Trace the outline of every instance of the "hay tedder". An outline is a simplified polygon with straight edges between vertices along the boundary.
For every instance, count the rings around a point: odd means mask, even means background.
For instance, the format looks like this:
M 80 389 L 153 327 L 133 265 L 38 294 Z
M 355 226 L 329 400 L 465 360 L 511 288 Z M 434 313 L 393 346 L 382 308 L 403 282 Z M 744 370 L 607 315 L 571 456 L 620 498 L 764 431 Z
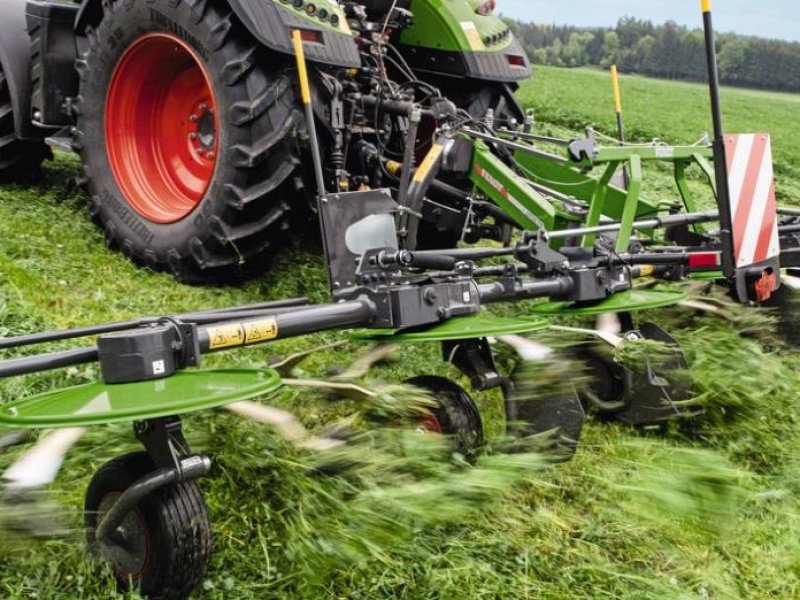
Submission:
M 86 495 L 86 516 L 92 548 L 110 561 L 122 585 L 133 583 L 151 597 L 184 597 L 203 578 L 210 547 L 209 517 L 195 480 L 209 472 L 210 458 L 192 453 L 182 433 L 180 415 L 263 399 L 283 385 L 279 369 L 202 370 L 202 356 L 323 331 L 351 330 L 350 341 L 380 344 L 434 342 L 478 392 L 499 388 L 505 394 L 509 432 L 517 437 L 551 433 L 557 458 L 568 458 L 576 449 L 587 408 L 599 409 L 635 426 L 655 425 L 685 414 L 692 383 L 672 375 L 688 367 L 676 340 L 653 323 L 635 323 L 636 311 L 678 305 L 687 299 L 677 284 L 653 289 L 652 281 L 712 280 L 742 304 L 766 304 L 782 296 L 782 276 L 799 264 L 796 213 L 776 207 L 769 135 L 725 136 L 721 125 L 710 11 L 704 2 L 715 132 L 713 141 L 690 146 L 605 144 L 591 128 L 578 140 L 541 136 L 513 96 L 516 82 L 531 77 L 529 61 L 507 25 L 494 15 L 495 0 L 110 0 L 6 0 L 0 8 L 0 178 L 34 174 L 53 146 L 80 154 L 93 217 L 105 230 L 108 243 L 141 264 L 193 283 L 238 278 L 268 267 L 269 256 L 292 231 L 321 236 L 332 300 L 319 306 L 297 299 L 0 339 L 0 349 L 21 352 L 0 362 L 1 378 L 99 362 L 103 381 L 3 403 L 0 423 L 10 430 L 55 429 L 43 442 L 68 448 L 87 426 L 130 421 L 146 452 L 119 457 L 97 472 Z M 540 360 L 549 350 L 521 336 L 551 328 L 552 317 L 618 315 L 615 329 L 586 330 L 577 353 L 589 366 L 592 383 L 546 397 L 519 399 L 514 376 L 499 369 L 491 340 L 510 345 L 522 362 Z M 411 379 L 436 399 L 427 428 L 481 442 L 481 415 L 467 391 L 446 378 L 428 376 Z M 616 347 L 625 339 L 659 341 L 667 350 L 633 370 L 593 350 L 593 341 Z M 655 203 L 642 196 L 643 166 L 664 162 L 674 169 L 677 202 Z M 94 345 L 31 355 L 29 346 L 92 337 Z M 524 317 L 501 318 L 485 314 L 484 306 L 525 301 Z M 710 205 L 703 208 L 686 176 L 692 166 L 707 180 Z M 9 486 L 31 484 L 31 462 L 24 459 L 5 474 Z

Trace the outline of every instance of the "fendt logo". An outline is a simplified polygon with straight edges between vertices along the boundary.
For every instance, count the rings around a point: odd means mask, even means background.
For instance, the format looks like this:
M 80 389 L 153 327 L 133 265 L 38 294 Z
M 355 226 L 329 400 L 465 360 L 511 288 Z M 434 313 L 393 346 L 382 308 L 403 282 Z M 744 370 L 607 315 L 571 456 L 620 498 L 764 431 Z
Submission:
M 509 194 L 505 186 L 487 171 L 479 165 L 476 165 L 475 170 L 478 176 L 485 180 L 490 185 L 499 193 L 508 200 Z

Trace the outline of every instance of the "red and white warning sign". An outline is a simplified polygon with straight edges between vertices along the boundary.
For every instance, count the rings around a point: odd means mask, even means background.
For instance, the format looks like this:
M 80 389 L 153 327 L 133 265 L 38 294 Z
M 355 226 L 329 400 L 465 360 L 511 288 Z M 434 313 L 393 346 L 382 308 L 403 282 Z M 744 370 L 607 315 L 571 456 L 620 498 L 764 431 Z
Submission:
M 759 263 L 778 256 L 780 252 L 778 229 L 777 208 L 770 136 L 766 134 L 744 134 L 725 137 L 725 142 L 731 210 L 734 252 L 736 267 L 740 268 Z

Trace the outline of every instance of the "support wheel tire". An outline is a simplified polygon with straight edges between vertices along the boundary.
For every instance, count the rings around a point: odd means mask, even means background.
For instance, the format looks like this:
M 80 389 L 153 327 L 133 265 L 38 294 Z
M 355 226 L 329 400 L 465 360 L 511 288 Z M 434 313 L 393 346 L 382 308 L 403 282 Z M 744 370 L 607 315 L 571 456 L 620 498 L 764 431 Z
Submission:
M 126 455 L 108 462 L 94 476 L 87 491 L 85 501 L 85 524 L 90 551 L 106 558 L 112 557 L 111 564 L 121 590 L 136 589 L 146 598 L 170 600 L 185 598 L 204 577 L 211 552 L 211 529 L 207 509 L 200 490 L 194 482 L 185 482 L 164 487 L 147 496 L 125 520 L 117 531 L 116 545 L 101 547 L 94 537 L 99 523 L 120 495 L 140 478 L 154 471 L 156 467 L 146 453 L 140 452 Z
M 419 376 L 407 380 L 406 383 L 429 392 L 437 402 L 437 406 L 431 410 L 431 415 L 417 424 L 419 430 L 436 434 L 448 435 L 453 437 L 458 451 L 469 458 L 484 442 L 483 425 L 479 410 L 475 402 L 471 397 L 461 386 L 443 377 L 431 376 Z
M 88 36 L 88 49 L 77 62 L 81 81 L 79 96 L 74 104 L 76 115 L 73 145 L 84 161 L 83 177 L 92 198 L 91 217 L 104 228 L 109 246 L 118 248 L 135 261 L 155 270 L 168 270 L 185 283 L 236 281 L 263 269 L 268 258 L 288 236 L 290 201 L 296 194 L 294 172 L 299 162 L 298 135 L 305 135 L 299 114 L 289 60 L 275 55 L 254 39 L 223 0 L 179 0 L 159 3 L 104 1 L 102 17 Z
M 0 182 L 23 181 L 37 180 L 41 174 L 40 167 L 43 161 L 53 156 L 50 149 L 43 141 L 35 140 L 20 140 L 16 137 L 13 107 L 11 102 L 10 87 L 0 64 Z

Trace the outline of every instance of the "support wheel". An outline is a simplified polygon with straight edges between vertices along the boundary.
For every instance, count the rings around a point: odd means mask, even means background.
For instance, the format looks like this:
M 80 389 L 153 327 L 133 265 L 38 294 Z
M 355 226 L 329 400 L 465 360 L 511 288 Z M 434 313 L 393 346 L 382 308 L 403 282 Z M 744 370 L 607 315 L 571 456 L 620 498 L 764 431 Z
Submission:
M 122 493 L 140 478 L 154 471 L 156 467 L 146 453 L 140 452 L 126 455 L 108 462 L 94 476 L 87 491 L 85 501 L 85 523 L 90 550 L 108 560 L 111 564 L 121 590 L 135 589 L 148 598 L 169 600 L 185 598 L 204 577 L 209 559 L 211 547 L 211 529 L 207 509 L 200 490 L 194 482 L 185 482 L 164 487 L 147 496 L 126 518 L 117 530 L 113 544 L 101 544 L 94 538 L 98 525 Z
M 0 182 L 19 181 L 28 181 L 37 179 L 41 175 L 40 168 L 41 164 L 45 159 L 52 158 L 52 153 L 48 146 L 42 141 L 36 140 L 18 140 L 16 135 L 13 109 L 8 82 L 0 64 Z
M 644 362 L 635 370 L 614 362 L 611 357 L 588 347 L 579 353 L 586 362 L 588 369 L 594 376 L 592 382 L 581 391 L 581 398 L 587 406 L 602 415 L 611 417 L 634 427 L 660 427 L 672 420 L 696 415 L 696 410 L 685 407 L 685 403 L 692 395 L 692 383 L 686 358 L 677 341 L 661 328 L 651 323 L 643 323 L 638 330 L 629 332 L 625 338 L 649 340 L 660 342 L 665 345 L 665 352 L 652 356 L 646 356 Z
M 437 405 L 431 412 L 430 416 L 417 423 L 417 428 L 422 432 L 453 436 L 459 452 L 470 457 L 483 443 L 483 426 L 479 410 L 475 402 L 467 392 L 459 385 L 443 377 L 431 376 L 419 376 L 406 380 L 407 384 L 412 385 L 428 392 L 436 399 Z
M 275 55 L 253 38 L 224 0 L 152 2 L 127 2 L 112 0 L 102 3 L 102 16 L 89 37 L 88 49 L 78 61 L 80 93 L 74 106 L 77 116 L 72 145 L 83 157 L 85 182 L 92 198 L 91 217 L 104 228 L 109 246 L 118 248 L 135 261 L 155 270 L 168 270 L 185 283 L 236 281 L 259 271 L 288 235 L 290 210 L 305 204 L 291 200 L 297 196 L 295 174 L 304 124 L 299 115 L 289 59 Z

